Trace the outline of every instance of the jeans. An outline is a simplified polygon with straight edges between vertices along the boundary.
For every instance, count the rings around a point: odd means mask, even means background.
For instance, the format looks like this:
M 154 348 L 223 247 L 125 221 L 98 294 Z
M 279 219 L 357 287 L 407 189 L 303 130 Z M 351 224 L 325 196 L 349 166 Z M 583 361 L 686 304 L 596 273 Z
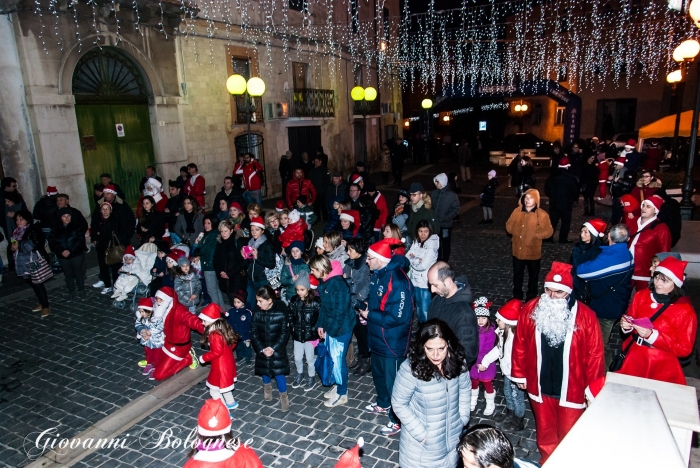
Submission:
M 269 285 L 269 283 L 266 279 L 261 281 L 255 281 L 257 282 L 249 281 L 247 283 L 247 292 L 246 307 L 252 311 L 256 303 L 256 293 L 259 288 L 266 285 Z M 233 306 L 233 302 L 231 299 L 231 306 Z
M 507 408 L 514 412 L 515 416 L 519 417 L 523 417 L 525 412 L 525 408 L 524 391 L 518 388 L 517 384 L 516 384 L 507 377 L 504 377 L 504 386 L 503 391 Z
M 493 220 L 492 207 L 490 207 L 482 206 L 482 215 L 484 220 Z
M 430 289 L 424 288 L 414 287 L 414 298 L 418 320 L 419 324 L 427 321 L 427 315 L 431 300 L 431 294 Z
M 85 256 L 86 255 L 82 254 L 76 257 L 68 259 L 64 258 L 61 256 L 57 256 L 60 265 L 64 273 L 65 282 L 68 289 L 71 292 L 75 291 L 77 285 L 78 291 L 84 291 L 84 285 L 83 264 Z
M 306 357 L 309 378 L 315 376 L 315 369 L 314 365 L 315 361 L 314 352 L 314 346 L 311 341 L 303 342 L 293 341 L 294 345 L 294 358 L 296 369 L 298 374 L 303 374 L 303 358 Z
M 612 352 L 610 348 L 609 341 L 612 329 L 618 320 L 598 318 L 602 334 L 604 349 L 605 366 L 606 370 L 609 368 L 612 361 Z
M 218 305 L 223 308 L 225 308 L 225 304 L 223 296 L 221 291 L 219 288 L 218 279 L 215 271 L 203 271 L 203 277 L 206 289 L 210 297 L 212 302 Z
M 405 357 L 387 357 L 374 354 L 372 358 L 372 375 L 377 395 L 377 406 L 384 408 L 391 408 L 391 396 L 394 384 L 399 367 L 405 359 Z M 395 424 L 399 422 L 392 408 L 389 412 L 390 421 Z
M 236 354 L 236 360 L 246 359 L 250 360 L 252 357 L 252 346 L 249 341 L 247 347 L 244 340 L 240 340 L 235 348 Z
M 285 375 L 276 375 L 274 377 L 277 384 L 278 390 L 280 393 L 284 393 L 287 391 Z M 271 376 L 266 375 L 262 375 L 262 379 L 264 384 L 270 384 L 272 380 Z
M 452 228 L 445 228 L 441 227 L 439 233 L 440 242 L 439 246 L 438 255 L 438 261 L 450 262 L 449 261 L 451 250 L 451 234 Z
M 250 191 L 246 190 L 243 195 L 243 198 L 246 200 L 247 204 L 253 203 L 254 202 L 262 206 L 262 199 L 261 190 Z
M 25 278 L 25 281 L 30 285 L 38 299 L 43 309 L 44 308 L 48 308 L 50 307 L 48 299 L 48 295 L 45 287 L 43 283 L 37 284 L 32 283 L 31 278 Z
M 331 337 L 334 339 L 343 344 L 343 351 L 342 355 L 337 358 L 341 361 L 339 362 L 334 362 L 333 365 L 336 366 L 339 364 L 341 365 L 341 369 L 342 383 L 336 382 L 336 389 L 338 395 L 347 395 L 348 377 L 348 368 L 346 358 L 348 350 L 349 345 L 352 337 L 352 331 L 343 335 L 336 337 Z
M 523 299 L 523 292 L 522 288 L 524 279 L 524 273 L 526 266 L 528 271 L 528 286 L 526 300 L 530 300 L 538 296 L 538 280 L 540 269 L 540 265 L 541 259 L 533 260 L 521 260 L 514 256 L 513 257 L 513 298 Z

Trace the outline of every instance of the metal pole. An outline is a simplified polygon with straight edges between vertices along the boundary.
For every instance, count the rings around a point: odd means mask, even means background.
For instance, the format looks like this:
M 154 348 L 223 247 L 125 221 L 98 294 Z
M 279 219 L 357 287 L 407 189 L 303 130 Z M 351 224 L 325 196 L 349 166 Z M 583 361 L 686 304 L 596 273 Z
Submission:
M 247 126 L 247 152 L 252 154 L 251 151 L 251 138 L 250 134 L 251 130 L 251 112 L 250 97 L 247 91 L 245 95 L 246 97 L 246 104 Z
M 681 116 L 682 104 L 682 99 L 684 87 L 684 83 L 682 81 L 681 83 L 673 85 L 673 90 L 676 97 L 676 118 L 675 122 L 674 135 L 672 145 L 672 152 L 671 161 L 675 163 L 677 155 L 677 149 L 679 130 Z
M 692 173 L 693 166 L 696 149 L 696 145 L 698 134 L 698 122 L 700 115 L 700 60 L 698 63 L 698 78 L 696 86 L 696 95 L 691 128 L 690 145 L 686 170 L 682 192 L 683 195 L 681 203 L 681 218 L 684 220 L 692 220 L 694 205 L 692 201 L 692 192 L 693 188 Z
M 364 158 L 363 162 L 367 165 L 367 128 L 366 121 L 367 113 L 368 109 L 367 108 L 366 101 L 363 101 L 364 105 L 363 106 L 364 110 L 363 115 L 363 122 L 364 138 L 363 142 L 364 154 Z

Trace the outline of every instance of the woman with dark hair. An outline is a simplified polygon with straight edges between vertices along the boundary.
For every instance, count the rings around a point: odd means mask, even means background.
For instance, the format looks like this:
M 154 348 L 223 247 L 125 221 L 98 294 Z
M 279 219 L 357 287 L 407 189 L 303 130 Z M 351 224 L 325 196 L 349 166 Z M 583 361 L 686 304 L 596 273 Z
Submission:
M 174 230 L 175 234 L 181 238 L 183 243 L 193 247 L 200 233 L 204 231 L 203 224 L 203 214 L 199 211 L 199 206 L 195 198 L 191 196 L 184 196 L 182 209 L 175 223 Z
M 363 239 L 355 238 L 347 241 L 347 251 L 348 257 L 343 267 L 343 275 L 350 289 L 351 299 L 351 304 L 357 316 L 357 321 L 353 329 L 357 341 L 359 357 L 349 365 L 349 369 L 356 368 L 353 374 L 357 376 L 363 376 L 371 371 L 370 354 L 367 331 L 367 322 L 359 316 L 358 309 L 364 310 L 368 295 L 371 273 L 366 262 L 367 246 Z
M 572 273 L 574 280 L 574 297 L 579 300 L 585 300 L 587 295 L 585 292 L 586 282 L 576 274 L 577 267 L 582 264 L 596 259 L 602 251 L 601 246 L 607 225 L 603 220 L 597 218 L 586 222 L 581 226 L 580 233 L 580 240 L 574 245 L 569 263 L 573 266 Z
M 516 459 L 513 447 L 506 435 L 498 429 L 484 424 L 472 426 L 461 438 L 457 450 L 462 460 L 464 468 L 535 468 L 541 465 L 526 460 Z
M 217 283 L 218 281 L 219 296 L 223 293 L 228 297 L 230 305 L 233 306 L 234 295 L 241 290 L 246 290 L 246 281 L 244 260 L 241 254 L 240 249 L 239 242 L 235 235 L 235 222 L 230 218 L 218 224 L 218 237 L 215 230 L 213 235 L 216 239 L 212 262 L 212 266 Z M 206 248 L 207 250 L 211 248 L 209 238 Z M 254 304 L 254 300 L 249 296 L 248 299 Z M 208 273 L 207 278 L 212 275 Z M 211 298 L 215 297 L 210 293 Z
M 106 201 L 99 206 L 100 214 L 96 224 L 94 220 L 91 226 L 91 239 L 96 251 L 100 274 L 100 278 L 105 285 L 100 294 L 108 294 L 113 292 L 112 286 L 119 276 L 119 270 L 121 266 L 119 262 L 112 265 L 106 265 L 105 259 L 107 250 L 113 242 L 114 235 L 121 245 L 127 245 L 128 241 L 126 238 L 127 234 L 122 232 L 123 225 L 113 212 L 112 205 Z
M 161 240 L 165 232 L 165 218 L 164 214 L 156 210 L 156 202 L 152 196 L 148 195 L 143 197 L 142 204 L 142 208 L 139 215 L 139 226 L 137 230 L 138 236 L 142 244 L 155 242 L 157 240 Z
M 17 276 L 24 279 L 32 288 L 39 301 L 37 305 L 32 308 L 33 312 L 41 312 L 41 317 L 47 317 L 50 313 L 50 308 L 47 291 L 43 283 L 36 284 L 32 282 L 29 266 L 30 262 L 37 262 L 39 254 L 47 261 L 48 257 L 44 247 L 45 243 L 45 239 L 42 231 L 38 226 L 33 224 L 33 216 L 28 210 L 22 209 L 14 214 L 13 219 L 15 226 L 10 238 L 10 250 L 13 254 L 15 265 L 15 269 Z
M 431 299 L 430 287 L 427 277 L 429 269 L 435 264 L 437 260 L 440 240 L 437 234 L 433 233 L 432 228 L 432 224 L 426 220 L 420 220 L 416 226 L 415 239 L 406 256 L 411 265 L 411 280 L 414 287 L 414 299 L 416 307 L 416 311 L 419 323 L 426 322 Z
M 204 229 L 202 239 L 199 240 L 192 256 L 200 256 L 200 263 L 205 287 L 212 302 L 225 309 L 225 304 L 221 290 L 219 286 L 219 281 L 215 267 L 215 256 L 218 245 L 219 223 L 219 219 L 217 215 L 209 214 L 204 217 L 203 225 Z M 242 258 L 240 264 L 242 267 Z M 233 249 L 238 252 L 237 248 Z
M 619 371 L 624 374 L 684 385 L 686 380 L 678 359 L 688 356 L 693 352 L 697 329 L 697 315 L 688 297 L 682 295 L 681 287 L 684 281 L 687 262 L 678 260 L 673 257 L 666 257 L 656 268 L 653 274 L 653 281 L 648 290 L 643 290 L 635 293 L 626 315 L 621 316 L 620 325 L 623 333 L 630 335 L 623 344 L 622 349 L 626 356 Z
M 359 197 L 359 207 L 360 221 L 359 236 L 365 239 L 368 244 L 374 240 L 374 227 L 379 216 L 379 211 L 374 201 L 373 197 L 365 193 Z
M 406 238 L 407 245 L 410 245 L 410 238 L 411 233 L 408 232 L 406 225 L 410 211 L 410 195 L 405 189 L 401 189 L 398 195 L 398 200 L 394 207 L 394 212 L 390 221 L 398 226 L 402 237 Z
M 81 213 L 66 206 L 57 211 L 60 222 L 55 224 L 48 238 L 50 249 L 54 252 L 63 271 L 67 289 L 71 300 L 75 299 L 76 288 L 81 299 L 85 299 L 83 265 L 86 247 L 85 241 L 86 223 Z M 83 219 L 73 219 L 78 216 Z
M 421 324 L 409 351 L 408 359 L 403 362 L 396 376 L 392 394 L 392 408 L 401 422 L 399 450 L 399 465 L 403 468 L 454 468 L 457 463 L 457 446 L 462 428 L 470 421 L 471 384 L 463 347 L 447 324 L 436 318 Z

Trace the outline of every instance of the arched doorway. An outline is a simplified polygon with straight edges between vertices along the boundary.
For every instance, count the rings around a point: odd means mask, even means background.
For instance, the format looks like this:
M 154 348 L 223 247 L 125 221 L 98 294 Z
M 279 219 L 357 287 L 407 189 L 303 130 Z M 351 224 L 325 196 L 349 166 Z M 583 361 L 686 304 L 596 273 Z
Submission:
M 100 174 L 109 172 L 113 181 L 121 186 L 125 194 L 126 202 L 133 207 L 140 197 L 139 184 L 146 167 L 154 164 L 154 153 L 148 102 L 148 91 L 145 80 L 136 66 L 119 49 L 105 47 L 89 50 L 77 63 L 73 74 L 72 89 L 76 102 L 75 108 L 89 200 L 93 199 L 93 187 L 100 182 Z

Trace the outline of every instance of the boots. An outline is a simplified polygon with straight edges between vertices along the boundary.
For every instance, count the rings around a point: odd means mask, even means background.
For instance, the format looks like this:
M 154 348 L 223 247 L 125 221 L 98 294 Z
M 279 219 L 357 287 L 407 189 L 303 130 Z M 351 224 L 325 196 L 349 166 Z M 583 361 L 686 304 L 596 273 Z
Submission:
M 510 419 L 505 421 L 502 425 L 501 430 L 509 432 L 519 431 L 524 429 L 524 417 L 518 417 L 513 413 Z
M 354 359 L 348 366 L 349 369 L 353 369 L 357 368 L 360 363 L 360 358 L 356 355 L 354 358 Z
M 290 408 L 288 395 L 287 392 L 280 392 L 279 396 L 280 400 L 281 410 L 283 412 L 288 412 Z
M 499 427 L 503 424 L 505 424 L 510 418 L 513 412 L 510 409 L 506 408 L 505 411 L 500 412 L 497 414 L 492 418 L 494 422 L 496 422 Z
M 271 401 L 272 399 L 272 385 L 273 384 L 269 383 L 267 384 L 263 384 L 264 400 L 265 401 Z
M 493 414 L 495 410 L 495 398 L 496 394 L 495 391 L 491 393 L 485 393 L 486 406 L 483 412 L 484 416 L 489 416 Z
M 363 376 L 368 373 L 371 372 L 371 365 L 370 358 L 360 358 L 360 364 L 357 368 L 353 374 L 356 376 Z
M 471 398 L 471 412 L 474 412 L 476 408 L 477 403 L 479 394 L 479 390 L 478 388 L 476 389 L 472 389 Z
M 346 363 L 349 368 L 355 367 L 351 365 L 357 361 L 354 349 L 352 342 L 350 342 L 348 347 L 348 351 L 346 355 Z

